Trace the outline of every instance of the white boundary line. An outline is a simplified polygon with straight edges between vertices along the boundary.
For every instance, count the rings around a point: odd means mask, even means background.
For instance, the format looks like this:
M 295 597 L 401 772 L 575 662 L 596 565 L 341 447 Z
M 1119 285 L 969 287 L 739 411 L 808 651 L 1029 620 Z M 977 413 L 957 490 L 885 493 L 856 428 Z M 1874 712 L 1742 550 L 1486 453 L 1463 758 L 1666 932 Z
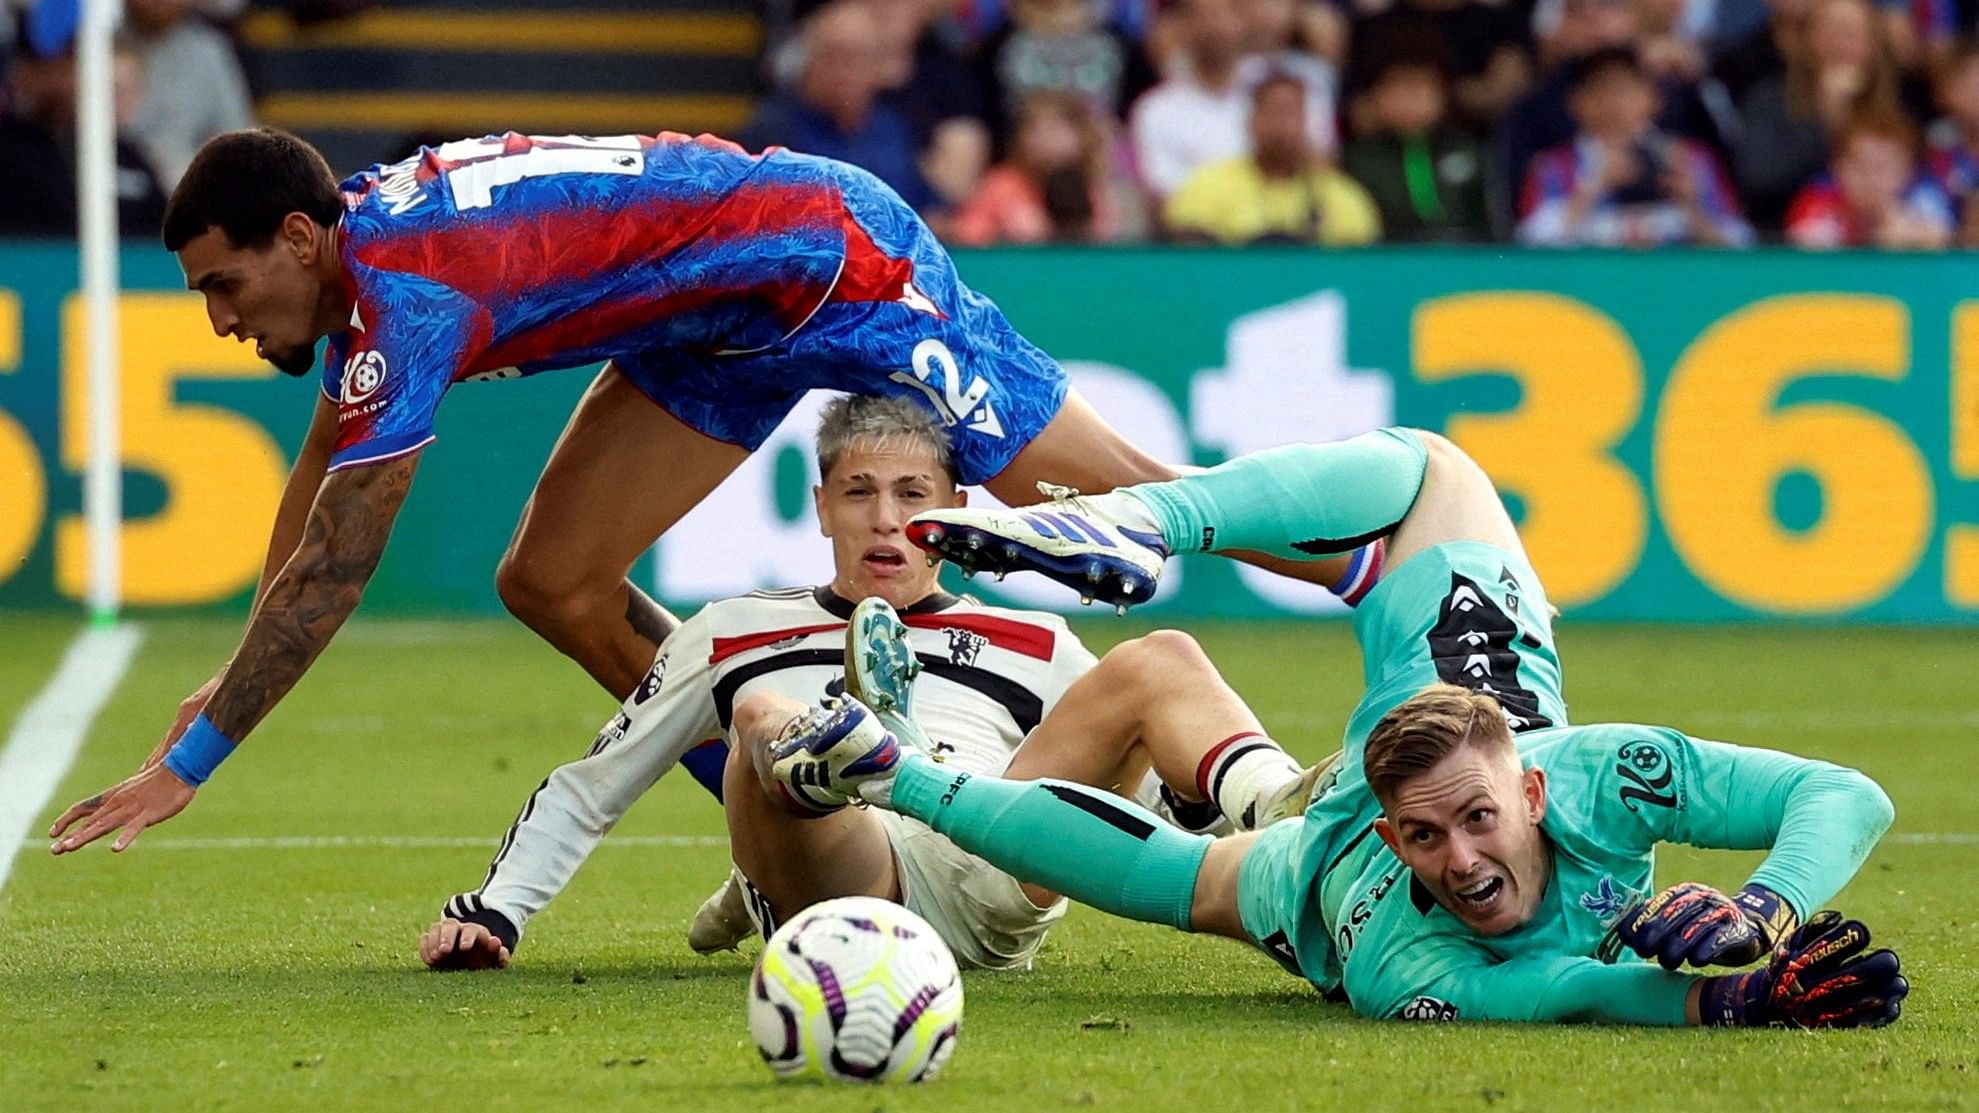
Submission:
M 132 844 L 131 850 L 368 849 L 478 848 L 492 851 L 502 843 L 499 835 L 483 836 L 299 836 L 147 838 Z M 685 836 L 679 835 L 631 836 L 609 836 L 598 845 L 605 847 L 636 847 L 699 848 L 726 847 L 730 840 L 721 836 Z
M 128 624 L 86 630 L 72 642 L 54 676 L 18 717 L 0 753 L 0 889 L 4 885 L 33 824 L 71 766 L 94 719 L 121 681 L 142 638 L 137 626 Z
M 180 850 L 353 849 L 442 849 L 467 848 L 494 849 L 501 842 L 498 836 L 265 836 L 261 837 L 151 837 L 133 844 L 131 849 Z M 608 836 L 598 846 L 630 848 L 712 848 L 728 846 L 729 840 L 721 836 L 656 835 L 646 836 Z M 1884 836 L 1883 843 L 1901 845 L 1939 845 L 1962 846 L 1979 845 L 1979 832 L 1901 832 Z

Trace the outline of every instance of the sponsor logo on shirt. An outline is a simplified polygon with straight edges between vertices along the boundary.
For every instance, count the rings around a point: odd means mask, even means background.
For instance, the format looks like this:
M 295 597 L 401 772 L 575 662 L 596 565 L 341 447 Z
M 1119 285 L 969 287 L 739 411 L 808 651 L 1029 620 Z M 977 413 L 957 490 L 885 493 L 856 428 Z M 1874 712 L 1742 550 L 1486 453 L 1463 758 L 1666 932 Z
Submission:
M 342 400 L 346 405 L 364 402 L 377 392 L 383 385 L 388 368 L 387 362 L 383 354 L 375 350 L 365 350 L 352 355 L 346 363 L 342 380 Z
M 1453 1021 L 1458 1019 L 1458 1009 L 1452 1004 L 1430 996 L 1425 995 L 1417 997 L 1402 1008 L 1398 1014 L 1399 1019 L 1421 1021 Z

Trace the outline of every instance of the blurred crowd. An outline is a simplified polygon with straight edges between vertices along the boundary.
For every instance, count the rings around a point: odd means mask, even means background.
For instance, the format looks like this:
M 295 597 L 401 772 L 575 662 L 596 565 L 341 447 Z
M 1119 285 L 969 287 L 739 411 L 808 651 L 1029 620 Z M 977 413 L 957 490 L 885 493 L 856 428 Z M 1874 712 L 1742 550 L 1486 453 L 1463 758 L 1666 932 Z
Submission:
M 217 25 L 238 15 L 246 0 L 124 0 L 124 24 L 113 51 L 114 109 L 118 126 L 116 181 L 120 226 L 127 235 L 149 235 L 161 226 L 166 195 L 207 137 L 253 124 L 250 96 L 233 42 Z M 81 6 L 75 2 L 7 0 L 0 5 L 6 16 L 0 36 L 5 82 L 0 84 L 0 235 L 70 236 L 76 233 L 76 136 L 78 101 L 76 41 Z
M 1919 250 L 1979 244 L 1979 4 L 1969 0 L 797 0 L 764 60 L 768 92 L 738 139 L 750 148 L 775 144 L 854 162 L 886 180 L 955 244 L 1513 242 L 1543 247 L 1786 244 Z M 116 51 L 120 201 L 127 231 L 155 229 L 165 193 L 205 137 L 252 122 L 251 100 L 226 25 L 245 0 L 126 0 L 127 24 Z M 75 0 L 0 0 L 8 15 L 0 29 L 0 234 L 69 234 L 74 230 Z
M 773 92 L 741 139 L 832 155 L 868 167 L 908 198 L 956 244 L 1177 241 L 1227 244 L 1512 241 L 1535 246 L 1790 245 L 1919 249 L 1979 244 L 1979 48 L 1969 36 L 1979 5 L 1971 0 L 830 0 L 807 7 L 768 60 Z

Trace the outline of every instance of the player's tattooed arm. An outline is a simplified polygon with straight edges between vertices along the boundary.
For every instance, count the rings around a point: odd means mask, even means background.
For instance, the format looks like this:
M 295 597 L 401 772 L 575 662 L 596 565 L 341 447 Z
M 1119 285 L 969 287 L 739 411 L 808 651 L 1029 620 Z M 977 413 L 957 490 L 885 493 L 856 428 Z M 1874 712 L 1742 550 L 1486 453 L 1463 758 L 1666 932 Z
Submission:
M 204 711 L 220 733 L 239 742 L 297 682 L 354 609 L 378 564 L 417 467 L 418 452 L 376 464 L 332 473 L 322 483 L 294 555 L 270 583 L 221 682 Z
M 677 618 L 637 587 L 627 581 L 628 596 L 625 617 L 635 632 L 653 643 L 656 648 L 681 624 Z

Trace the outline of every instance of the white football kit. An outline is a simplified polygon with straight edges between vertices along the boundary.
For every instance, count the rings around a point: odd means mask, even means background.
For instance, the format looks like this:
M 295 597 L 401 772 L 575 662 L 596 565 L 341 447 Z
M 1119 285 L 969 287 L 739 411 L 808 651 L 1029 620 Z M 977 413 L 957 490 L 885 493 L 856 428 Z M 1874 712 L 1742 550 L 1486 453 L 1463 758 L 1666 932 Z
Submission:
M 589 853 L 645 791 L 695 747 L 728 738 L 735 704 L 756 691 L 772 691 L 809 704 L 842 692 L 845 626 L 855 604 L 822 587 L 756 592 L 708 604 L 669 636 L 646 677 L 582 758 L 557 768 L 530 797 L 503 839 L 481 887 L 448 900 L 445 915 L 486 924 L 488 912 L 506 919 L 516 935 L 564 887 Z M 1000 775 L 1020 744 L 1095 659 L 1058 616 L 982 605 L 966 597 L 938 594 L 900 612 L 923 670 L 915 684 L 915 714 L 946 764 L 977 774 Z M 904 904 L 935 926 L 962 964 L 986 968 L 1027 967 L 1051 925 L 1065 914 L 1065 900 L 1040 909 L 1027 900 L 1018 882 L 915 820 L 881 811 L 898 863 Z M 750 913 L 760 929 L 773 929 L 751 887 Z

